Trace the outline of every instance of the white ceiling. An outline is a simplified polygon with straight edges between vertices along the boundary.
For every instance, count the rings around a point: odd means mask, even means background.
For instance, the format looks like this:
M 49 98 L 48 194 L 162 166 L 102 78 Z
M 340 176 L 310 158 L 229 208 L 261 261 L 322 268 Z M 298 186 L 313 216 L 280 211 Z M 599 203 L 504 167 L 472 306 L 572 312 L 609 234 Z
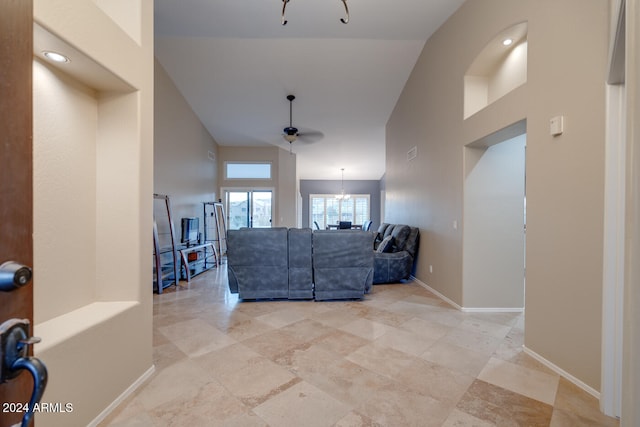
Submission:
M 322 131 L 324 137 L 315 143 L 294 142 L 292 147 L 297 156 L 300 179 L 340 179 L 343 166 L 345 179 L 381 179 L 385 166 L 385 125 L 426 40 L 461 4 L 464 0 L 427 0 L 383 1 L 347 0 L 351 21 L 345 25 L 338 20 L 346 15 L 341 0 L 290 0 L 286 9 L 287 26 L 281 26 L 282 0 L 155 0 L 155 50 L 156 56 L 216 142 L 223 146 L 254 146 L 277 145 L 289 150 L 289 143 L 283 140 L 282 131 L 289 123 L 288 93 L 296 96 L 293 106 L 293 125 L 302 130 Z

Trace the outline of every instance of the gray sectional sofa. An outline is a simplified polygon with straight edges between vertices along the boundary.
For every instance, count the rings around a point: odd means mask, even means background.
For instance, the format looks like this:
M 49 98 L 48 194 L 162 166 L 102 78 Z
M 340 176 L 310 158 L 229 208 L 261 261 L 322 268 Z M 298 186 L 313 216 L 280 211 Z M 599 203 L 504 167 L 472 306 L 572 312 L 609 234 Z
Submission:
M 311 229 L 277 228 L 229 230 L 227 234 L 227 267 L 230 292 L 238 294 L 241 299 L 314 299 L 318 300 L 363 298 L 371 289 L 373 281 L 373 245 L 375 234 L 358 230 L 330 231 L 316 231 L 312 233 Z
M 419 241 L 419 228 L 401 224 L 394 224 L 382 223 L 378 229 L 374 245 L 374 274 L 373 283 L 376 284 L 400 282 L 398 281 L 409 279 L 413 269 L 414 262 L 418 247 Z

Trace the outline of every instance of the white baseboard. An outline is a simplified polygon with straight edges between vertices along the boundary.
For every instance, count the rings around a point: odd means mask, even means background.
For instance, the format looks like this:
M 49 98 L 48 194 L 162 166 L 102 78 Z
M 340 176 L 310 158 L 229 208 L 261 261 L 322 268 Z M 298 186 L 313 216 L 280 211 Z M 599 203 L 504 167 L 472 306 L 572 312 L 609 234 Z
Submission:
M 524 352 L 556 373 L 599 400 L 600 398 L 600 392 L 599 392 L 593 388 L 569 373 L 546 359 L 532 350 L 523 345 L 523 350 Z
M 569 373 L 523 345 L 523 351 L 530 356 L 545 366 L 566 379 L 578 387 L 591 395 L 600 401 L 600 392 L 585 383 Z M 411 275 L 411 279 L 418 284 L 434 294 L 453 307 L 463 312 L 524 312 L 524 308 L 465 308 L 460 306 L 448 298 L 418 279 Z
M 88 424 L 88 427 L 97 427 L 100 422 L 101 422 L 117 407 L 150 377 L 155 371 L 155 366 L 153 365 L 144 373 L 122 393 L 106 408 L 95 418 Z
M 411 275 L 412 280 L 432 293 L 433 293 L 445 302 L 460 311 L 465 312 L 471 313 L 475 312 L 480 313 L 494 313 L 498 312 L 513 313 L 519 313 L 524 312 L 524 308 L 483 308 L 463 307 L 459 305 L 453 301 L 423 282 Z
M 437 296 L 445 302 L 452 306 L 453 307 L 459 310 L 462 310 L 462 307 L 436 290 L 430 287 L 430 286 L 416 278 L 415 276 L 410 276 L 411 279 L 418 284 Z
M 500 308 L 501 307 L 492 308 L 488 308 L 480 307 L 476 308 L 470 307 L 463 307 L 462 310 L 463 312 L 474 313 L 520 313 L 524 312 L 524 308 L 513 307 L 513 308 L 506 307 Z

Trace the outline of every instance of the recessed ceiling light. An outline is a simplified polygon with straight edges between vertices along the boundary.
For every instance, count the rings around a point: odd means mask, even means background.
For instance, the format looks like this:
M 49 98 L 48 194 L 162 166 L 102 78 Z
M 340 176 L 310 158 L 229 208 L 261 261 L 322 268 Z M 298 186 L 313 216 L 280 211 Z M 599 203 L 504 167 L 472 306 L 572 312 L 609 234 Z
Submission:
M 504 46 L 508 46 L 512 44 L 513 43 L 513 39 L 509 38 L 507 38 L 503 40 L 502 43 Z
M 55 62 L 65 63 L 66 62 L 70 62 L 69 58 L 61 54 L 55 52 L 49 51 L 44 51 L 43 54 L 45 57 Z

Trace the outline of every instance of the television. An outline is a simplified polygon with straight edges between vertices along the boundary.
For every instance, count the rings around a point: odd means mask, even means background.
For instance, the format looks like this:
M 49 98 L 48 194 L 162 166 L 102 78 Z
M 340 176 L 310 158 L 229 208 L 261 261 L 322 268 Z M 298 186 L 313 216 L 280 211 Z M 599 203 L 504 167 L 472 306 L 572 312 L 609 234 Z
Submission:
M 195 217 L 190 217 L 186 218 L 182 218 L 181 223 L 181 242 L 183 245 L 190 246 L 198 242 L 199 232 L 199 218 Z

